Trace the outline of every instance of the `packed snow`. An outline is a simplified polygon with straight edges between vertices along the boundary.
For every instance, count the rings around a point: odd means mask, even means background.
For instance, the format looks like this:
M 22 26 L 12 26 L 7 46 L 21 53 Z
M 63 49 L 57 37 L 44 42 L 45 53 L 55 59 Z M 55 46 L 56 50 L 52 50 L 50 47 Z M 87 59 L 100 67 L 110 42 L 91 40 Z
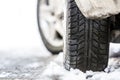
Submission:
M 48 64 L 46 68 L 42 74 L 40 78 L 40 80 L 120 80 L 120 59 L 119 57 L 115 58 L 110 58 L 109 61 L 108 67 L 104 70 L 106 71 L 98 72 L 88 71 L 85 73 L 77 69 L 72 69 L 69 71 L 65 70 L 63 64 L 63 53 L 60 53 L 55 59 Z M 118 54 L 120 54 L 119 52 L 120 50 L 120 44 L 115 44 L 111 43 L 110 50 L 111 55 L 112 53 L 116 53 L 116 55 L 118 51 Z M 116 51 L 117 48 L 117 52 Z

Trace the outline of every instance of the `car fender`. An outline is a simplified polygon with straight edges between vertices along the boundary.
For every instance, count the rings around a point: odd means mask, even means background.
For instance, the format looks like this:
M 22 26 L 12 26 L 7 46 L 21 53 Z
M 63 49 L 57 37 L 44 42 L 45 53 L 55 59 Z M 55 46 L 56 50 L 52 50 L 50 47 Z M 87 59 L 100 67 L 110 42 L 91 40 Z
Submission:
M 95 19 L 101 19 L 106 18 L 112 15 L 114 15 L 120 13 L 120 0 L 75 0 L 76 3 L 78 7 L 82 13 L 86 18 Z

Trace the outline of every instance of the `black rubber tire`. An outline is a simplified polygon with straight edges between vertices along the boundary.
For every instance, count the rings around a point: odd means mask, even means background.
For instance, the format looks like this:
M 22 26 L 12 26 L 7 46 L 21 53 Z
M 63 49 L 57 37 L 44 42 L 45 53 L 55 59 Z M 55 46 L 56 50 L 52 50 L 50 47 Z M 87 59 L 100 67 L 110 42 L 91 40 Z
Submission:
M 63 46 L 56 47 L 49 43 L 47 39 L 45 38 L 44 33 L 43 33 L 41 28 L 39 14 L 40 16 L 40 1 L 42 0 L 38 0 L 37 3 L 37 19 L 39 31 L 43 42 L 47 49 L 53 54 L 57 54 L 63 50 Z M 49 0 L 45 0 L 47 1 Z
M 65 57 L 64 64 L 66 69 L 69 70 L 72 68 L 76 68 L 82 70 L 84 73 L 86 70 L 99 71 L 103 70 L 102 71 L 106 68 L 108 63 L 109 47 L 109 36 L 110 32 L 109 19 L 99 20 L 93 20 L 85 18 L 80 11 L 77 6 L 74 0 L 67 0 L 67 11 L 66 34 L 66 38 L 65 47 L 66 45 L 65 52 Z

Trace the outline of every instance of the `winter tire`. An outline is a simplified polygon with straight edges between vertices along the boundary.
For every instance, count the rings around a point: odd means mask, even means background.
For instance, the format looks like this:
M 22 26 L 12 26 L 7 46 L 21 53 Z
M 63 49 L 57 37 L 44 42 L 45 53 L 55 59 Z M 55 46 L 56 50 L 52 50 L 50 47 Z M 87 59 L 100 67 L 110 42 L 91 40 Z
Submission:
M 88 19 L 84 17 L 78 8 L 74 0 L 67 0 L 67 11 L 66 15 L 67 20 L 66 21 L 66 25 L 65 48 L 65 57 L 64 64 L 66 69 L 69 70 L 72 68 L 76 68 L 81 70 L 85 72 L 87 70 L 99 71 L 103 70 L 107 67 L 109 51 L 109 36 L 110 32 L 109 19 L 95 20 Z

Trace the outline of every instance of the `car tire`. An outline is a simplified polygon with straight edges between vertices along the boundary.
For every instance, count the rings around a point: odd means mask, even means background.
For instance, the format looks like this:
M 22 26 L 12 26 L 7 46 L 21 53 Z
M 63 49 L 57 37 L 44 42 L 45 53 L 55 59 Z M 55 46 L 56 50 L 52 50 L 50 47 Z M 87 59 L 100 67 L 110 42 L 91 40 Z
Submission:
M 38 0 L 37 5 L 37 18 L 39 31 L 43 42 L 46 48 L 53 54 L 57 54 L 63 50 L 63 45 L 57 46 L 57 47 L 53 45 L 51 45 L 53 44 L 49 42 L 48 39 L 46 39 L 44 31 L 43 32 L 42 27 L 40 17 L 41 12 L 40 11 L 41 3 L 40 5 L 41 1 L 42 0 Z M 46 2 L 47 4 L 49 0 L 45 0 Z M 57 34 L 58 35 L 59 37 L 59 34 Z M 60 36 L 60 37 L 61 37 L 62 36 Z
M 85 18 L 83 14 L 81 13 L 76 4 L 74 0 L 67 0 L 66 23 L 66 29 L 65 44 L 64 57 L 65 55 L 64 61 L 64 65 L 67 70 L 68 70 L 72 69 L 70 68 L 79 69 L 85 72 L 87 70 L 98 71 L 102 71 L 106 68 L 108 63 L 109 49 L 109 38 L 110 30 L 109 19 L 95 20 Z

